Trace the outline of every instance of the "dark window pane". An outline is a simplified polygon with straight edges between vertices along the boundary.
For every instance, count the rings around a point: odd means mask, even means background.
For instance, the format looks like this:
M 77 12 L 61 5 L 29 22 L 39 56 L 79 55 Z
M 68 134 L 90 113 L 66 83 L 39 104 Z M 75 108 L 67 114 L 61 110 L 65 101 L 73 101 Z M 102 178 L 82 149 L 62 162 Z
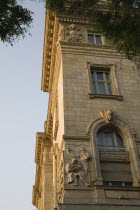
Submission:
M 98 82 L 99 95 L 100 94 L 106 94 L 105 87 L 104 83 L 100 82 Z
M 122 186 L 122 182 L 120 181 L 112 181 L 112 186 Z
M 106 73 L 106 80 L 110 81 L 109 80 L 109 73 Z
M 106 128 L 102 130 L 100 130 L 97 134 L 97 142 L 99 149 L 99 151 L 121 151 L 121 152 L 125 151 L 125 149 L 123 145 L 123 140 L 120 135 L 115 132 L 114 129 L 110 128 Z
M 91 77 L 93 81 L 95 79 L 94 74 L 93 70 L 92 72 L 91 70 Z
M 111 182 L 107 181 L 104 181 L 103 184 L 107 186 L 132 186 L 132 182 L 128 182 L 114 181 L 109 181 Z
M 111 133 L 106 133 L 104 134 L 105 138 L 105 144 L 108 145 L 114 145 L 113 134 Z
M 97 93 L 95 82 L 92 82 L 92 91 L 93 93 Z
M 102 45 L 102 43 L 101 36 L 99 35 L 95 35 L 96 43 L 98 45 Z
M 108 89 L 108 94 L 111 95 L 112 95 L 112 92 L 110 83 L 107 83 Z
M 95 73 L 97 74 L 97 80 L 104 80 L 103 77 L 103 72 L 99 72 Z
M 117 141 L 117 146 L 123 146 L 123 142 L 121 137 L 117 134 L 116 133 Z
M 88 34 L 88 43 L 93 44 L 95 44 L 94 39 L 94 35 L 90 34 Z
M 125 186 L 132 186 L 132 182 L 125 182 Z
M 103 144 L 102 141 L 103 137 L 103 133 L 99 133 L 97 136 L 97 141 L 98 145 L 102 145 Z

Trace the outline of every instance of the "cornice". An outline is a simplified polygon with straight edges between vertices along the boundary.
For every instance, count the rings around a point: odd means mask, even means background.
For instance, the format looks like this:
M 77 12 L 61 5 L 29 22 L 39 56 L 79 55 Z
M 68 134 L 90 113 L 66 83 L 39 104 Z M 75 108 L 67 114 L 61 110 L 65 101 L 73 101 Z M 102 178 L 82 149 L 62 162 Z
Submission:
M 45 131 L 47 134 L 47 139 L 48 137 L 50 141 L 52 141 L 52 137 L 51 139 L 52 135 L 53 123 L 53 118 L 50 110 L 48 110 L 48 117 L 46 125 Z
M 71 16 L 73 15 L 60 14 L 58 15 L 58 19 L 60 22 L 67 23 L 77 23 L 86 25 L 90 23 L 89 22 L 88 19 L 87 19 L 83 17 L 77 17 L 79 16 L 75 17 Z
M 38 202 L 39 192 L 35 185 L 33 185 L 32 196 L 32 204 L 37 207 L 38 207 Z
M 52 47 L 53 43 L 54 27 L 55 17 L 55 13 L 48 10 L 46 12 L 45 32 L 44 33 L 44 43 L 43 58 L 42 75 L 42 81 L 41 90 L 45 92 L 50 92 L 49 88 L 50 80 L 50 70 L 52 63 Z
M 46 137 L 47 139 L 47 137 L 46 133 L 42 132 L 38 132 L 36 135 L 36 142 L 35 157 L 35 163 L 37 164 L 41 164 L 41 155 L 43 152 L 43 146 L 42 142 Z
M 63 135 L 64 140 L 67 141 L 71 140 L 76 141 L 82 140 L 80 141 L 85 141 L 89 140 L 89 136 L 71 136 Z
M 44 42 L 43 62 L 42 71 L 42 84 L 41 89 L 42 91 L 51 93 L 52 89 L 52 83 L 54 75 L 55 61 L 57 44 L 59 28 L 59 25 L 58 20 L 55 13 L 50 11 L 51 10 L 47 10 L 46 21 L 45 25 Z
M 49 135 L 48 135 L 44 132 L 38 132 L 36 135 L 36 143 L 35 156 L 36 170 L 35 185 L 34 184 L 33 189 L 32 202 L 37 208 L 38 203 L 38 199 L 40 195 L 39 190 L 40 183 L 42 170 L 43 156 L 44 148 L 48 148 L 49 147 L 50 149 L 50 144 L 51 146 Z

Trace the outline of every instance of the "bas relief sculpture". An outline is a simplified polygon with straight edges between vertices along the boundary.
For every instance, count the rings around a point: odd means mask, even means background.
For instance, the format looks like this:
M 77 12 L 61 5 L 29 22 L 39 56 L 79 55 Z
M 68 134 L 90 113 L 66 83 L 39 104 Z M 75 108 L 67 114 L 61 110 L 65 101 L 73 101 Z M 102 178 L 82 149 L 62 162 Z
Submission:
M 71 159 L 71 161 L 67 164 L 65 169 L 67 176 L 67 183 L 75 186 L 79 185 L 79 181 L 84 184 L 84 185 L 88 187 L 90 186 L 89 179 L 89 161 L 91 157 L 85 150 L 86 149 L 82 148 L 80 150 L 80 154 L 76 155 L 73 155 L 69 152 L 71 152 L 70 148 L 67 148 L 67 153 Z
M 73 24 L 69 25 L 66 29 L 66 36 L 68 41 L 82 41 L 83 39 L 83 35 L 80 28 L 75 25 L 76 24 Z

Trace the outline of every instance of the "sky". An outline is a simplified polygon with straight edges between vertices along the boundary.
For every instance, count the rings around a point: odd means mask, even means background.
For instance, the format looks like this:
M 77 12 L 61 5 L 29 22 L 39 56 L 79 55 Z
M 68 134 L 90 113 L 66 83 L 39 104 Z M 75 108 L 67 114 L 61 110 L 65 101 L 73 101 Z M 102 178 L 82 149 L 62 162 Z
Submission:
M 1 163 L 0 170 L 0 209 L 7 210 L 35 210 L 36 208 L 32 206 L 32 187 L 35 182 L 35 168 L 36 166 L 34 162 L 35 152 L 36 132 L 44 132 L 44 121 L 46 120 L 47 112 L 48 94 L 41 91 L 42 62 L 43 54 L 44 27 L 45 21 L 45 9 L 43 3 L 33 2 L 29 0 L 23 1 L 23 5 L 34 12 L 34 19 L 31 31 L 32 36 L 26 35 L 25 39 L 21 38 L 19 42 L 14 44 L 14 46 L 0 42 L 0 146 L 0 159 Z

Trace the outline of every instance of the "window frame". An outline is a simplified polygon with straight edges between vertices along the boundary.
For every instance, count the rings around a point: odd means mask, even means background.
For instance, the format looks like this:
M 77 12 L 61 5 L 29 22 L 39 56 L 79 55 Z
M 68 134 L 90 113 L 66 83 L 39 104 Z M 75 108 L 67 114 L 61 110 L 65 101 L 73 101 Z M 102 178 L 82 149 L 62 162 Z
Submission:
M 107 129 L 111 131 L 109 132 L 108 133 L 111 133 L 113 137 L 113 144 L 111 145 L 107 144 L 107 140 L 105 136 L 105 135 L 107 132 L 104 131 L 108 128 L 103 128 L 100 132 L 100 130 L 98 131 L 96 136 L 97 142 L 97 147 L 99 152 L 125 152 L 125 146 L 123 140 L 123 139 L 120 134 L 114 129 L 110 128 Z M 98 144 L 99 139 L 98 136 L 100 134 L 102 134 L 102 141 L 101 139 L 102 143 L 100 144 Z M 121 137 L 122 145 L 121 147 L 118 142 L 119 142 L 117 138 L 118 138 L 117 135 L 120 137 Z
M 121 95 L 120 94 L 117 81 L 116 77 L 116 73 L 114 67 L 114 65 L 113 64 L 105 65 L 95 64 L 97 63 L 93 64 L 92 62 L 87 62 L 86 65 L 88 72 L 89 91 L 88 96 L 89 94 L 89 98 L 93 99 L 97 98 L 114 99 L 119 100 L 123 100 L 123 96 Z M 109 72 L 110 83 L 111 87 L 112 94 L 111 95 L 109 94 L 97 94 L 93 93 L 92 88 L 92 83 L 91 72 L 91 68 L 99 69 L 99 71 Z
M 104 45 L 104 41 L 102 35 L 98 33 L 91 32 L 87 32 L 87 42 L 88 44 L 101 46 Z M 89 35 L 95 37 L 93 38 L 94 42 L 95 43 L 90 43 L 89 40 Z M 96 36 L 100 36 L 101 40 L 101 44 L 98 44 L 97 41 Z
M 95 67 L 95 70 L 92 70 L 92 67 L 90 67 L 90 71 L 91 87 L 91 91 L 93 94 L 109 95 L 113 95 L 112 86 L 111 80 L 110 76 L 110 69 L 105 68 L 107 69 L 99 68 Z M 103 83 L 105 88 L 105 93 L 103 94 L 104 93 L 100 93 L 100 89 L 99 87 L 100 85 L 98 84 Z M 103 80 L 98 79 L 97 74 L 99 72 L 103 74 Z M 93 88 L 93 81 L 95 84 L 95 92 L 94 94 Z M 111 93 L 109 93 L 108 83 L 110 85 Z M 106 79 L 106 74 L 108 74 L 109 76 L 109 80 Z M 94 73 L 94 77 L 95 77 L 93 80 L 92 76 L 92 72 Z
M 124 163 L 129 163 L 132 173 L 133 182 L 133 186 L 139 186 L 140 174 L 140 170 L 138 152 L 136 144 L 136 139 L 133 132 L 134 132 L 132 128 L 131 130 L 130 127 L 121 117 L 116 117 L 111 123 L 107 124 L 106 123 L 103 118 L 99 118 L 97 114 L 97 118 L 94 118 L 88 126 L 88 128 L 86 134 L 90 136 L 91 155 L 94 157 L 93 160 L 92 164 L 94 173 L 93 181 L 94 185 L 99 185 L 99 186 L 103 185 L 103 178 L 101 172 L 101 166 L 100 168 L 101 161 L 110 162 L 110 161 Z M 99 152 L 98 149 L 96 141 L 96 137 L 98 130 L 108 126 L 113 128 L 116 129 L 117 133 L 121 135 L 123 139 L 123 141 L 126 151 L 122 153 L 123 152 Z

